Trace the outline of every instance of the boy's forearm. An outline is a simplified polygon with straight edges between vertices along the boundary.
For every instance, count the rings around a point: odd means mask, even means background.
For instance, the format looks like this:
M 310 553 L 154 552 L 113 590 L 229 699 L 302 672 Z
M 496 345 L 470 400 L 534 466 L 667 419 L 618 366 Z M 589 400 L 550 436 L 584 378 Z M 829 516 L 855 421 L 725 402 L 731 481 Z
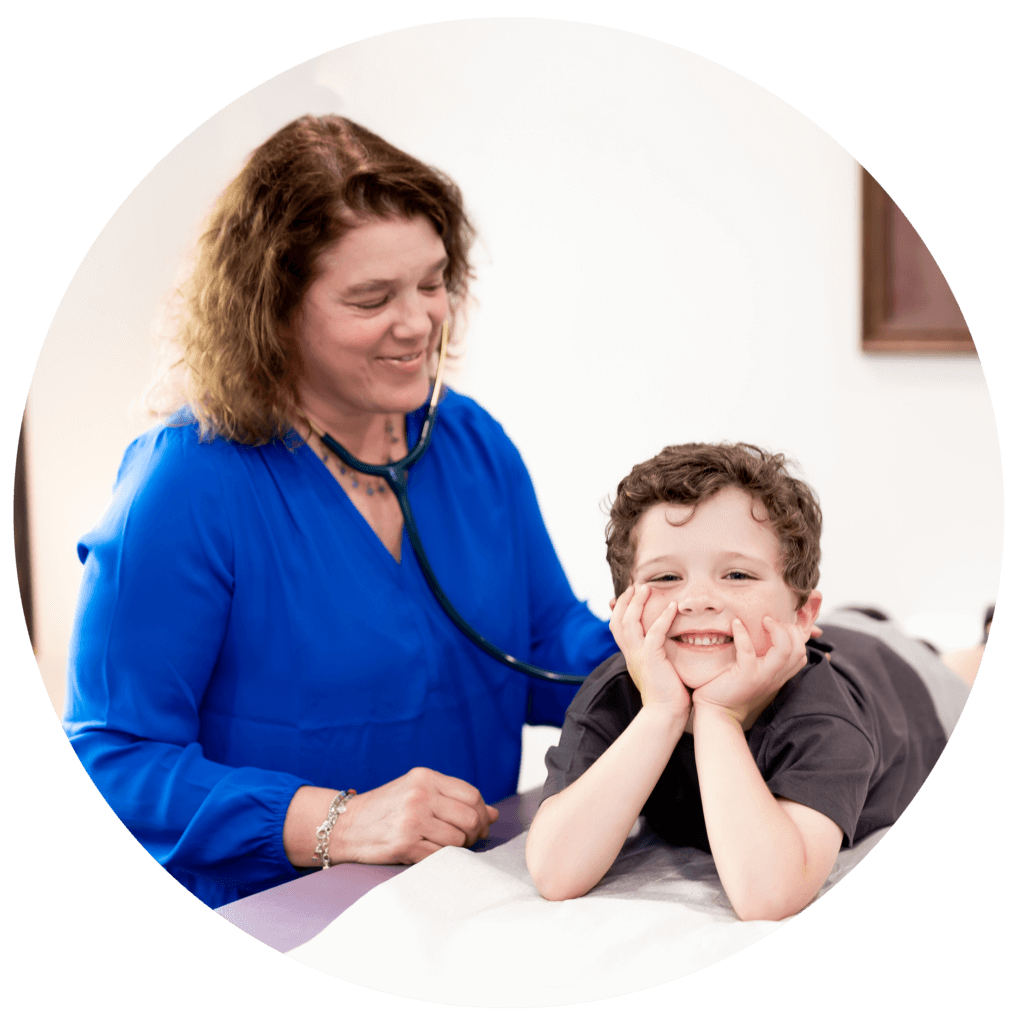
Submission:
M 614 861 L 683 733 L 685 722 L 646 706 L 607 750 L 577 781 L 542 804 L 527 836 L 526 861 L 539 893 L 549 900 L 561 900 L 583 895 L 599 882 Z
M 813 876 L 803 835 L 767 787 L 751 755 L 741 723 L 727 713 L 712 706 L 696 706 L 693 719 L 696 762 L 709 843 L 722 884 L 739 918 L 777 920 L 801 910 L 813 897 L 824 880 Z

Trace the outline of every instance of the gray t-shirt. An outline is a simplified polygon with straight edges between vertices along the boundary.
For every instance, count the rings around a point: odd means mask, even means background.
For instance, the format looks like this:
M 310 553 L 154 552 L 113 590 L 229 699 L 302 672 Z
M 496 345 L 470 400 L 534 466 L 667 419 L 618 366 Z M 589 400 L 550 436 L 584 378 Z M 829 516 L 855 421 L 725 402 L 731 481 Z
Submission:
M 808 664 L 784 686 L 746 734 L 750 751 L 769 791 L 822 812 L 842 828 L 846 847 L 876 829 L 893 824 L 917 792 L 945 745 L 946 736 L 925 683 L 914 669 L 876 636 L 826 624 L 821 638 L 808 643 Z M 642 707 L 642 700 L 627 671 L 620 652 L 604 662 L 587 678 L 568 709 L 559 744 L 547 751 L 548 776 L 541 799 L 561 791 L 584 773 L 626 728 Z M 646 821 L 666 842 L 709 850 L 691 734 L 684 734 L 644 807 Z

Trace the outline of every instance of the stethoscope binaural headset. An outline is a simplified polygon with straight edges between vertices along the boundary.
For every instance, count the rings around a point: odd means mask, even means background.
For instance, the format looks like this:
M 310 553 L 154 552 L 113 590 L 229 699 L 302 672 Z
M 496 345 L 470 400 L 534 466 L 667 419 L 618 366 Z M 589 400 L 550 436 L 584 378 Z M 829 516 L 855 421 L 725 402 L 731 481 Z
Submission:
M 582 683 L 585 677 L 548 671 L 522 661 L 503 651 L 472 628 L 454 607 L 435 576 L 421 541 L 408 497 L 408 469 L 422 457 L 429 445 L 435 421 L 442 384 L 442 372 L 446 355 L 448 336 L 448 322 L 444 321 L 442 328 L 437 371 L 427 413 L 416 444 L 402 459 L 382 465 L 364 463 L 349 452 L 331 436 L 310 420 L 311 425 L 319 435 L 322 442 L 329 450 L 353 470 L 362 474 L 384 479 L 398 500 L 409 540 L 430 589 L 451 621 L 471 642 L 502 664 L 533 677 L 559 683 L 577 685 Z

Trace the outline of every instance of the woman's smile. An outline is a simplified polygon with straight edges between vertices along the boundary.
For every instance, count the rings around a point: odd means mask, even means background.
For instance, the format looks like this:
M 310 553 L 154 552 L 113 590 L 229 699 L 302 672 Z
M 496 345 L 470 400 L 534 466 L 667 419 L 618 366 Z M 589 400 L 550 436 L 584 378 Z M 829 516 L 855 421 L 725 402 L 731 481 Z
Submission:
M 426 348 L 418 351 L 401 355 L 395 355 L 377 356 L 378 361 L 385 365 L 404 373 L 415 373 L 419 371 L 426 360 Z

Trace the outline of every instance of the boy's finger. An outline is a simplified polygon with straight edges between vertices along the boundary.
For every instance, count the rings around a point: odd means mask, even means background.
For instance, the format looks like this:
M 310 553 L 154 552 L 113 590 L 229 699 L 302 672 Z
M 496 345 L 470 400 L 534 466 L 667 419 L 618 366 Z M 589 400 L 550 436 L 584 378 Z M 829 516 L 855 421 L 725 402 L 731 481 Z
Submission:
M 617 598 L 613 598 L 610 604 L 612 611 L 610 625 L 613 630 L 620 624 L 627 608 L 633 591 L 632 584 Z
M 742 621 L 737 617 L 732 624 L 734 646 L 736 650 L 736 657 L 737 663 L 741 669 L 745 668 L 756 660 L 756 652 L 752 641 Z
M 678 610 L 677 602 L 671 601 L 651 626 L 647 634 L 647 640 L 656 646 L 663 646 L 669 629 L 675 618 Z
M 641 615 L 649 593 L 649 587 L 644 583 L 635 588 L 624 614 L 623 623 L 628 628 L 640 628 Z
M 806 653 L 799 629 L 795 624 L 786 625 L 766 615 L 763 620 L 766 629 L 769 633 L 773 642 L 773 648 L 765 654 L 766 661 L 770 653 L 777 652 L 776 660 L 779 666 L 786 665 L 786 675 L 791 675 L 806 662 Z
M 762 624 L 771 639 L 771 646 L 763 657 L 766 662 L 770 659 L 782 663 L 789 659 L 792 648 L 792 638 L 781 622 L 767 615 L 763 617 Z
M 639 616 L 645 602 L 642 598 L 638 600 L 638 593 L 642 588 L 631 586 L 619 596 L 610 624 L 613 637 L 625 654 L 641 646 L 643 642 L 643 632 Z
M 771 639 L 773 648 L 777 648 L 783 657 L 788 657 L 793 645 L 793 634 L 784 624 L 770 616 L 766 615 L 763 619 L 763 625 Z

